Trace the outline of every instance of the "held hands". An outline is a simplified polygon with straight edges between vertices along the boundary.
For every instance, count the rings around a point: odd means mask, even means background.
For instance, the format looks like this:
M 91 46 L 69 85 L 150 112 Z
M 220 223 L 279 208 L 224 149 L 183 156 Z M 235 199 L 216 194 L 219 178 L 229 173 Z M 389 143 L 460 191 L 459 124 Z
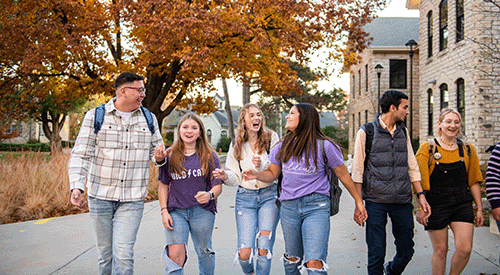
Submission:
M 165 228 L 167 228 L 169 230 L 173 230 L 173 220 L 169 213 L 167 209 L 163 209 L 161 212 L 162 218 L 162 222 Z
M 171 148 L 169 148 L 166 150 L 164 150 L 164 146 L 163 144 L 159 144 L 155 149 L 154 154 L 155 159 L 157 163 L 159 163 L 163 162 L 170 152 L 171 150 Z
M 366 221 L 368 217 L 367 212 L 363 204 L 364 203 L 356 203 L 356 205 L 354 213 L 354 220 L 358 225 L 363 226 Z
M 224 169 L 222 169 L 216 168 L 212 173 L 212 175 L 217 179 L 221 179 L 219 180 L 226 181 L 228 178 L 228 176 Z
M 70 199 L 71 204 L 72 204 L 80 208 L 83 208 L 87 203 L 87 202 L 82 195 L 82 192 L 77 188 L 73 188 L 72 191 Z
M 425 196 L 423 196 L 421 195 L 418 199 L 419 203 L 417 205 L 418 209 L 417 210 L 417 216 L 416 214 L 417 221 L 421 224 L 425 226 L 427 226 L 428 219 L 431 214 L 431 210 L 430 206 L 427 202 Z
M 209 202 L 211 197 L 210 192 L 204 191 L 197 191 L 199 192 L 195 195 L 195 199 L 196 199 L 198 203 L 203 204 L 207 203 Z
M 492 209 L 491 214 L 492 212 L 493 217 L 496 221 L 500 221 L 500 207 L 499 207 Z

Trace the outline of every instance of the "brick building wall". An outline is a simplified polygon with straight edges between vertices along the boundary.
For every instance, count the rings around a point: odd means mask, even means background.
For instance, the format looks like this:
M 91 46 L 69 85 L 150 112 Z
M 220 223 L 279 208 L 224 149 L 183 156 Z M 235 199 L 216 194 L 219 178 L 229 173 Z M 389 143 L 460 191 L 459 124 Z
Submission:
M 446 48 L 440 50 L 440 5 L 443 1 L 433 0 L 422 0 L 419 7 L 420 13 L 419 27 L 420 33 L 420 104 L 421 108 L 420 119 L 420 141 L 425 140 L 435 134 L 441 105 L 443 85 L 447 85 L 449 97 L 448 107 L 458 110 L 459 104 L 459 86 L 462 81 L 464 85 L 465 129 L 463 138 L 474 145 L 483 164 L 487 162 L 489 154 L 484 152 L 487 147 L 500 141 L 500 110 L 499 91 L 500 85 L 498 78 L 500 71 L 500 65 L 489 57 L 492 53 L 485 52 L 480 44 L 473 42 L 474 38 L 487 43 L 492 43 L 491 38 L 500 39 L 499 14 L 498 9 L 481 0 L 464 0 L 464 35 L 462 39 L 457 38 L 457 1 L 448 0 L 448 39 Z M 432 11 L 432 55 L 429 57 L 429 15 Z M 429 107 L 429 92 L 432 92 L 433 108 Z M 428 114 L 430 110 L 433 114 L 431 118 Z M 432 130 L 428 127 L 432 123 Z

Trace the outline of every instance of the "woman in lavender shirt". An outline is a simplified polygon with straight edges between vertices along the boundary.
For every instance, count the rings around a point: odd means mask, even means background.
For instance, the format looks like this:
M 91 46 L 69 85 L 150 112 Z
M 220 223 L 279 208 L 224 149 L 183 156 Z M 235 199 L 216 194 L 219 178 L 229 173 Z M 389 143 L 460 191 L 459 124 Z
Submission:
M 287 132 L 282 141 L 272 149 L 270 156 L 271 164 L 268 170 L 259 172 L 254 169 L 245 170 L 243 173 L 245 180 L 256 179 L 266 182 L 276 179 L 281 172 L 283 173 L 282 188 L 280 197 L 281 205 L 280 215 L 285 244 L 284 266 L 286 274 L 298 274 L 305 268 L 309 274 L 327 274 L 327 267 L 326 262 L 330 227 L 329 198 L 329 183 L 325 169 L 332 169 L 355 200 L 354 220 L 361 225 L 367 220 L 367 214 L 360 195 L 356 190 L 353 182 L 343 162 L 343 157 L 339 147 L 334 141 L 323 134 L 320 128 L 318 112 L 311 104 L 301 103 L 292 107 L 286 118 L 287 122 L 285 127 Z M 320 147 L 320 140 L 324 140 L 324 146 L 328 161 L 328 167 L 325 166 Z
M 214 274 L 215 266 L 215 253 L 212 248 L 212 235 L 214 226 L 216 207 L 214 199 L 222 193 L 221 181 L 212 177 L 211 171 L 220 167 L 219 160 L 212 147 L 207 141 L 203 124 L 197 115 L 190 113 L 182 117 L 177 128 L 179 137 L 173 145 L 167 158 L 167 163 L 159 168 L 159 177 L 160 183 L 158 193 L 161 207 L 162 221 L 166 229 L 166 245 L 164 249 L 164 254 L 166 261 L 166 274 L 183 274 L 183 268 L 187 261 L 187 243 L 190 232 L 198 258 L 199 274 Z
M 269 150 L 275 146 L 279 141 L 278 135 L 265 127 L 265 119 L 260 109 L 254 104 L 248 103 L 240 111 L 238 121 L 237 136 L 229 149 L 226 162 L 227 170 L 217 169 L 213 172 L 215 177 L 224 180 L 225 185 L 238 186 L 235 205 L 235 216 L 238 235 L 238 246 L 237 257 L 244 274 L 266 275 L 270 273 L 273 246 L 275 239 L 275 233 L 279 218 L 279 208 L 276 204 L 277 194 L 277 186 L 275 181 L 265 182 L 257 180 L 243 180 L 242 170 L 254 168 L 260 171 L 267 170 L 270 164 L 268 156 Z M 254 253 L 256 256 L 255 265 L 252 261 Z

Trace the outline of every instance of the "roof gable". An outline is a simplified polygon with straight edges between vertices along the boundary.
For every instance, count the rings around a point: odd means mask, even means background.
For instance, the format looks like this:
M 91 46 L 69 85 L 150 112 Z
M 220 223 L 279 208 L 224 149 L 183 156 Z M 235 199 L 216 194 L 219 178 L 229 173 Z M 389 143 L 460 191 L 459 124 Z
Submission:
M 407 41 L 413 39 L 419 41 L 419 17 L 379 17 L 374 19 L 363 28 L 373 39 L 369 45 L 369 47 L 404 47 Z

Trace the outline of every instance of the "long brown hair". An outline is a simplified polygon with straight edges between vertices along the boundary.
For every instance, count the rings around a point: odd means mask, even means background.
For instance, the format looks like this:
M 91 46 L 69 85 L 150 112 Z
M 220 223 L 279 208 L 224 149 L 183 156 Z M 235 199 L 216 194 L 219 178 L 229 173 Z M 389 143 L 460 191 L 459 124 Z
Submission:
M 178 137 L 172 146 L 169 162 L 169 171 L 177 174 L 182 176 L 182 172 L 187 170 L 183 167 L 183 163 L 185 158 L 184 152 L 185 148 L 185 144 L 180 136 L 180 130 L 182 125 L 185 121 L 190 119 L 195 121 L 199 125 L 200 131 L 200 135 L 196 141 L 195 152 L 198 155 L 204 176 L 207 178 L 209 177 L 211 170 L 215 168 L 214 160 L 212 158 L 214 150 L 210 143 L 209 143 L 205 133 L 205 129 L 203 124 L 200 118 L 196 114 L 192 113 L 188 113 L 181 118 L 178 124 L 177 129 Z
M 246 103 L 240 110 L 238 118 L 238 123 L 234 146 L 234 155 L 235 159 L 240 160 L 242 159 L 241 153 L 243 144 L 248 141 L 248 134 L 246 129 L 245 118 L 246 114 L 248 113 L 250 108 L 254 107 L 257 108 L 260 113 L 262 118 L 261 127 L 257 134 L 257 153 L 260 154 L 269 147 L 270 142 L 271 138 L 271 130 L 267 129 L 265 125 L 265 118 L 262 112 L 258 106 L 252 103 Z
M 317 169 L 317 161 L 318 157 L 317 150 L 317 139 L 328 140 L 336 146 L 338 146 L 335 141 L 327 136 L 321 131 L 318 111 L 311 104 L 305 103 L 301 103 L 294 105 L 299 113 L 299 122 L 296 129 L 293 131 L 288 130 L 283 139 L 282 145 L 277 155 L 277 159 L 284 163 L 291 159 L 299 161 L 305 152 L 305 156 L 306 166 L 309 167 L 309 159 L 311 151 L 315 166 Z

